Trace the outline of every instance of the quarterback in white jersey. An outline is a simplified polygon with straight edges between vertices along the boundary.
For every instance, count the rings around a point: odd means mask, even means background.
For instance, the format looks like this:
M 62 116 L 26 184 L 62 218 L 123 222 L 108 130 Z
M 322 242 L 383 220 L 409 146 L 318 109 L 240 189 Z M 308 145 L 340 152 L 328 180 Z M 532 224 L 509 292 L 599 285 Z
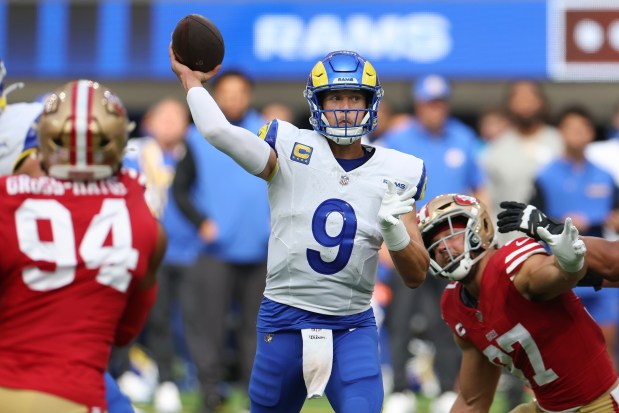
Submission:
M 423 160 L 393 150 L 362 145 L 360 138 L 376 128 L 377 109 L 383 93 L 374 67 L 356 52 L 340 51 L 331 53 L 314 65 L 304 94 L 310 105 L 312 130 L 299 129 L 286 122 L 274 120 L 262 128 L 258 139 L 248 131 L 230 124 L 202 84 L 217 74 L 219 66 L 207 73 L 192 71 L 177 60 L 170 45 L 171 66 L 187 93 L 187 100 L 196 126 L 209 143 L 230 156 L 244 169 L 268 182 L 272 230 L 270 239 L 266 288 L 257 323 L 258 343 L 249 391 L 252 412 L 299 412 L 305 398 L 321 397 L 325 392 L 335 412 L 376 413 L 381 411 L 383 396 L 376 324 L 370 303 L 376 275 L 379 248 L 384 241 L 406 286 L 417 288 L 425 279 L 430 260 L 417 227 L 414 202 L 423 196 L 426 180 Z
M 36 147 L 36 132 L 33 127 L 42 110 L 43 106 L 41 102 L 30 102 L 7 104 L 6 96 L 12 91 L 24 85 L 20 83 L 12 85 L 4 89 L 4 78 L 7 74 L 2 60 L 0 58 L 0 175 L 4 175 L 13 173 L 16 162 L 22 161 L 24 157 L 29 155 L 28 149 Z
M 269 245 L 268 272 L 265 296 L 274 301 L 313 312 L 332 315 L 349 315 L 368 310 L 376 276 L 379 250 L 383 240 L 377 218 L 388 180 L 393 178 L 395 186 L 403 189 L 417 186 L 424 177 L 423 163 L 420 159 L 394 150 L 378 147 L 365 149 L 374 152 L 369 160 L 356 169 L 345 171 L 333 156 L 327 140 L 319 132 L 299 129 L 289 123 L 274 120 L 259 133 L 273 146 L 279 157 L 279 170 L 268 183 L 272 222 L 272 232 Z

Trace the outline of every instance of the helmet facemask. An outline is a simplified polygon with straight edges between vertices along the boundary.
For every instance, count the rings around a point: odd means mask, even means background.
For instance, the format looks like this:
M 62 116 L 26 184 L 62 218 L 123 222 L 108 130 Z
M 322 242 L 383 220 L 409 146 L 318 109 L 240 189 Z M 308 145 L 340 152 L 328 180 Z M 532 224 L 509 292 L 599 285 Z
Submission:
M 340 145 L 349 145 L 375 129 L 378 122 L 377 109 L 383 94 L 383 90 L 378 80 L 375 70 L 371 64 L 354 52 L 342 51 L 331 53 L 315 65 L 309 77 L 307 86 L 303 94 L 308 101 L 312 115 L 309 120 L 314 130 Z M 323 106 L 323 94 L 328 91 L 345 90 L 361 90 L 366 97 L 366 107 L 362 109 L 347 109 L 325 110 Z M 347 117 L 351 112 L 355 114 L 354 126 L 339 126 L 337 121 L 343 116 Z M 331 125 L 325 115 L 329 112 L 333 113 L 337 124 Z
M 448 216 L 444 222 L 437 225 L 438 229 L 431 232 L 436 233 L 444 229 L 449 228 L 450 232 L 446 235 L 430 244 L 427 249 L 431 258 L 430 272 L 433 276 L 445 278 L 455 281 L 460 281 L 468 275 L 476 262 L 482 258 L 486 251 L 481 248 L 480 238 L 473 230 L 477 225 L 477 219 L 473 217 L 469 218 L 466 223 L 462 223 L 462 216 Z M 449 245 L 446 241 L 464 233 L 464 248 L 462 253 L 450 250 Z M 443 245 L 449 257 L 449 263 L 442 267 L 436 260 L 437 250 Z M 474 252 L 478 253 L 473 257 Z
M 429 272 L 434 276 L 444 278 L 454 281 L 461 281 L 471 273 L 475 265 L 486 253 L 493 241 L 494 231 L 491 220 L 484 206 L 472 197 L 450 194 L 436 197 L 420 210 L 418 217 L 420 230 L 431 259 Z M 450 250 L 447 240 L 463 234 L 462 252 Z M 442 266 L 436 260 L 440 249 L 444 249 L 448 257 L 448 263 Z M 433 240 L 437 233 L 450 229 L 441 238 Z

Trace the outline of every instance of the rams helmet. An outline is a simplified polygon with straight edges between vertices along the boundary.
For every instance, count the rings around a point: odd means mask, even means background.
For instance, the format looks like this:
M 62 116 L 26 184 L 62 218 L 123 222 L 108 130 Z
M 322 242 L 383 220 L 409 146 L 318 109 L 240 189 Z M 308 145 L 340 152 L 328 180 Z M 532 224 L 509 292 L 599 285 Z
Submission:
M 329 54 L 315 65 L 310 73 L 304 95 L 308 101 L 311 112 L 310 123 L 313 129 L 340 145 L 347 145 L 351 144 L 376 128 L 378 120 L 377 115 L 377 109 L 384 92 L 380 84 L 376 71 L 369 61 L 352 51 L 337 51 Z M 339 89 L 349 89 L 365 91 L 367 95 L 367 108 L 362 110 L 356 109 L 345 110 L 345 112 L 356 112 L 357 119 L 361 119 L 352 127 L 340 127 L 336 125 L 330 125 L 325 115 L 325 111 L 322 106 L 322 92 Z
M 492 220 L 485 206 L 475 197 L 457 194 L 443 194 L 432 199 L 418 212 L 417 217 L 420 231 L 425 245 L 431 258 L 430 273 L 435 276 L 457 281 L 464 279 L 470 272 L 474 264 L 478 262 L 492 245 L 494 238 L 494 229 Z M 451 262 L 443 268 L 435 261 L 435 251 L 445 240 L 464 233 L 464 248 L 462 254 L 447 249 Z M 432 239 L 437 231 L 450 228 L 450 234 L 432 243 Z
M 119 170 L 130 129 L 130 125 L 126 110 L 117 96 L 100 83 L 89 80 L 79 80 L 67 83 L 46 98 L 38 126 L 38 140 L 42 166 L 50 176 L 62 179 L 79 180 L 95 180 L 110 177 Z

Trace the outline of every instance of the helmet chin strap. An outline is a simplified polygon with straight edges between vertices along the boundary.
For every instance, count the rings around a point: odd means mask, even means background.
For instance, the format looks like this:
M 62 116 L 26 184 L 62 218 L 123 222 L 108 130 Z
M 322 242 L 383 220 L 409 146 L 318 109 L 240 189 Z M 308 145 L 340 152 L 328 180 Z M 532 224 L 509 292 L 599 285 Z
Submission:
M 450 271 L 442 271 L 445 277 L 452 281 L 461 281 L 469 275 L 477 262 L 485 255 L 487 251 L 483 250 L 478 256 L 473 259 L 470 256 L 470 251 L 466 251 L 463 255 L 463 258 L 459 261 L 457 266 L 454 270 Z
M 468 276 L 473 264 L 468 251 L 458 263 L 454 270 L 450 271 L 446 271 L 444 272 L 448 279 L 452 281 L 460 281 Z

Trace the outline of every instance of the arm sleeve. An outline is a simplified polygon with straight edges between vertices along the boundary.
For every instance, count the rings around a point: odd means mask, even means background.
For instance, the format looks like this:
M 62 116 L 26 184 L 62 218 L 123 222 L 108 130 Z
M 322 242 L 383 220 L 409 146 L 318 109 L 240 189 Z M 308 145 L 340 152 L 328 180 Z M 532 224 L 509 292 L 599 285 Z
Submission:
M 256 175 L 262 172 L 266 167 L 272 148 L 265 142 L 247 130 L 230 124 L 207 90 L 201 87 L 192 87 L 187 94 L 187 100 L 195 125 L 208 142 L 221 151 L 227 154 L 249 173 Z
M 194 158 L 189 145 L 186 145 L 186 150 L 185 155 L 177 165 L 175 174 L 172 185 L 172 196 L 182 214 L 198 229 L 201 224 L 206 218 L 195 206 L 191 198 L 191 189 L 196 177 L 196 171 Z
M 148 315 L 155 301 L 157 293 L 157 284 L 147 289 L 140 288 L 139 284 L 134 281 L 130 288 L 131 288 L 126 306 L 117 328 L 114 341 L 114 345 L 119 346 L 124 346 L 131 342 L 141 331 L 148 317 Z

